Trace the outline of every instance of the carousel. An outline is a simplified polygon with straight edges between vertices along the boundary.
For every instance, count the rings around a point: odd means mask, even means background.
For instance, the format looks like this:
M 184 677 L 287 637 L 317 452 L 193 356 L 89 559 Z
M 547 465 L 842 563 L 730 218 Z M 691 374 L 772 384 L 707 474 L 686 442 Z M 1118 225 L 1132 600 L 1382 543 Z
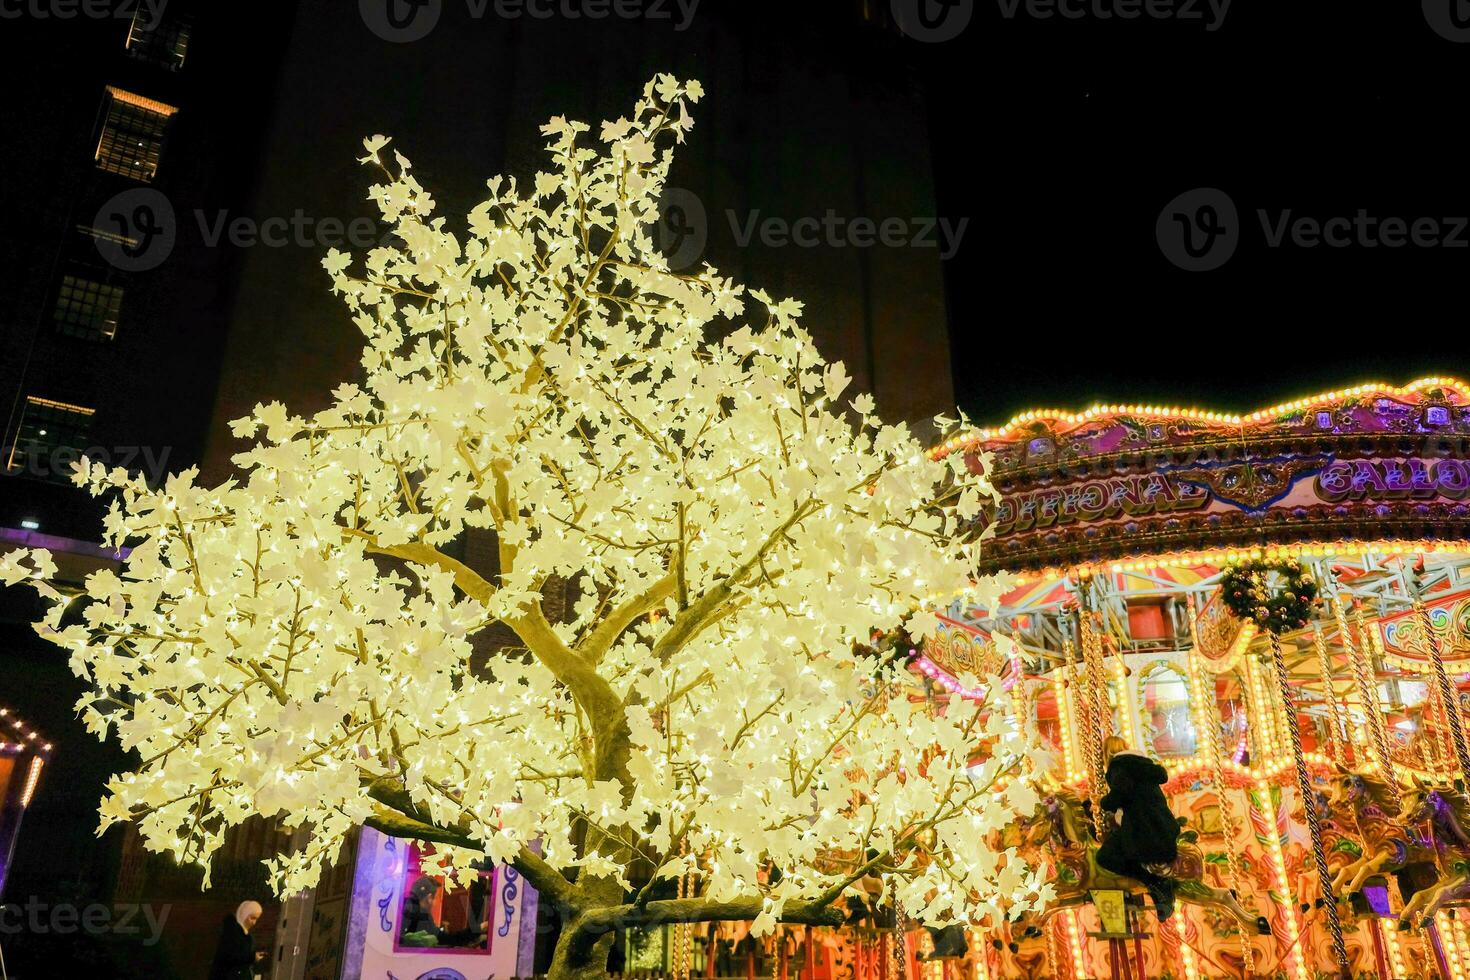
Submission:
M 14 855 L 22 818 L 34 795 L 43 766 L 49 760 L 52 746 L 43 735 L 7 706 L 0 706 L 0 898 L 4 895 L 5 884 Z
M 971 930 L 964 954 L 913 961 L 915 975 L 936 978 L 1205 978 L 1357 976 L 1465 979 L 1470 969 L 1470 762 L 1464 722 L 1470 666 L 1470 386 L 1433 377 L 1404 387 L 1366 385 L 1239 416 L 1143 406 L 1105 406 L 1077 414 L 1037 411 L 935 448 L 934 455 L 965 453 L 973 470 L 988 465 L 996 491 L 984 571 L 1013 576 L 1009 593 L 992 609 L 954 600 L 939 634 L 914 652 L 913 668 L 937 691 L 960 690 L 960 677 L 995 673 L 998 635 L 1009 638 L 1010 704 L 1050 742 L 1055 761 L 1038 815 L 1007 842 L 1052 868 L 1058 899 L 1039 921 Z M 1098 868 L 1094 855 L 1112 823 L 1096 818 L 1104 791 L 1102 742 L 1112 734 L 1163 763 L 1170 778 L 1164 789 L 1180 826 L 1179 859 L 1159 872 L 1175 879 L 1177 912 L 1161 923 L 1139 883 Z

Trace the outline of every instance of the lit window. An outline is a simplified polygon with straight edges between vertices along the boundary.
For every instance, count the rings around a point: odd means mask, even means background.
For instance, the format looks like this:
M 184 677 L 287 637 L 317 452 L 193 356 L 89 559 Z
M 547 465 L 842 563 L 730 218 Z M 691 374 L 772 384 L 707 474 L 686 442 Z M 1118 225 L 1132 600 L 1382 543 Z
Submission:
M 34 396 L 27 396 L 15 441 L 7 455 L 6 470 L 10 475 L 22 475 L 59 482 L 70 482 L 73 464 L 78 461 L 88 447 L 94 410 Z
M 98 168 L 143 181 L 151 181 L 156 174 L 168 120 L 177 112 L 176 108 L 108 85 L 108 100 L 105 119 L 95 158 Z
M 58 330 L 67 335 L 93 340 L 110 339 L 115 337 L 123 296 L 121 288 L 64 274 L 58 294 L 53 314 Z
M 1140 693 L 1143 701 L 1144 733 L 1155 754 L 1163 758 L 1192 757 L 1196 752 L 1198 740 L 1192 715 L 1188 682 L 1180 667 L 1160 660 L 1146 667 L 1140 681 Z
M 430 851 L 411 844 L 408 849 L 396 942 L 396 949 L 428 948 L 477 953 L 489 953 L 494 940 L 489 919 L 495 886 L 494 871 L 484 871 L 467 889 L 459 886 L 436 866 L 439 859 Z
M 191 24 L 186 17 L 167 14 L 161 9 L 156 10 L 146 4 L 140 4 L 134 14 L 126 44 L 127 51 L 135 57 L 171 70 L 181 69 L 186 59 Z

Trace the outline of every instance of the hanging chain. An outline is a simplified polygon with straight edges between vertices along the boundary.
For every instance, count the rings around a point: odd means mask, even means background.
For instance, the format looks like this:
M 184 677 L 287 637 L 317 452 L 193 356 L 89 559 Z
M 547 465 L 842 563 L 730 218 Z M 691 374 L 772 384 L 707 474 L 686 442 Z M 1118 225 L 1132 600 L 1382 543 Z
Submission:
M 1287 726 L 1295 765 L 1299 793 L 1312 843 L 1312 848 L 1335 955 L 1344 976 L 1349 974 L 1350 966 L 1335 896 L 1331 888 L 1331 878 L 1326 860 L 1315 796 L 1305 761 L 1299 728 L 1295 723 Z M 1280 691 L 1281 702 L 1289 718 L 1295 718 L 1296 711 L 1291 691 L 1288 671 L 1279 636 L 1273 631 L 1268 634 Z
M 1063 635 L 1063 648 L 1065 664 L 1061 669 L 1063 680 L 1058 696 L 1065 701 L 1065 706 L 1074 719 L 1074 723 L 1069 730 L 1061 732 L 1069 762 L 1076 761 L 1076 755 L 1080 751 L 1082 771 L 1091 773 L 1091 753 L 1093 749 L 1087 734 L 1090 730 L 1090 706 L 1083 697 L 1078 697 L 1079 683 L 1075 646 L 1070 635 Z
M 894 919 L 893 928 L 893 962 L 896 969 L 895 976 L 899 978 L 907 978 L 906 927 L 906 917 L 899 899 L 898 888 L 896 879 L 892 885 L 891 898 Z
M 673 941 L 674 945 L 673 958 L 673 980 L 689 980 L 692 957 L 692 946 L 693 936 L 692 925 L 685 923 L 677 923 L 674 928 Z M 681 900 L 692 897 L 692 872 L 686 868 L 680 875 L 677 881 L 677 897 Z M 688 851 L 687 840 L 681 842 L 680 854 L 687 857 Z
M 1191 594 L 1187 600 L 1191 647 L 1188 658 L 1191 686 L 1202 703 L 1201 714 L 1206 742 L 1209 753 L 1226 842 L 1225 852 L 1232 891 L 1239 899 L 1244 893 L 1241 886 L 1241 869 L 1235 847 L 1237 828 L 1233 805 L 1228 795 L 1223 766 L 1223 750 L 1217 701 L 1214 696 L 1214 684 L 1210 683 L 1207 690 L 1199 643 L 1195 601 Z M 1240 938 L 1245 976 L 1249 977 L 1254 971 L 1253 944 L 1243 929 Z
M 1097 839 L 1102 840 L 1106 835 L 1110 825 L 1101 812 L 1100 803 L 1105 775 L 1102 754 L 1103 731 L 1112 727 L 1107 723 L 1105 670 L 1099 637 L 1090 613 L 1084 610 L 1079 617 L 1083 649 L 1089 680 L 1091 711 L 1089 738 L 1092 744 L 1089 761 L 1088 795 L 1092 805 L 1092 813 Z

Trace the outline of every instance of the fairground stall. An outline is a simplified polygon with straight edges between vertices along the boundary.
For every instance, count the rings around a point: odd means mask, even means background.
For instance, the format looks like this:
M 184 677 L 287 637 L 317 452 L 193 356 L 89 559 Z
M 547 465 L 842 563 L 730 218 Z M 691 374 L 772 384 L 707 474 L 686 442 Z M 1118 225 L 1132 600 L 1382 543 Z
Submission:
M 1470 669 L 1470 388 L 1435 377 L 1401 388 L 1369 384 L 1240 416 L 1140 406 L 1108 406 L 1076 414 L 1037 411 L 939 447 L 935 454 L 966 453 L 975 467 L 988 455 L 997 491 L 985 571 L 1015 575 L 1014 587 L 994 609 L 954 602 L 943 632 L 920 651 L 914 665 L 941 691 L 965 675 L 1010 670 L 1013 706 L 1053 744 L 1056 762 L 1035 824 L 1016 829 L 1011 842 L 1053 866 L 1060 901 L 1041 921 L 972 932 L 968 957 L 934 960 L 919 969 L 934 977 L 1092 977 L 1393 976 L 1465 980 L 1470 965 L 1470 809 L 1464 791 L 1470 767 L 1463 716 Z M 1093 822 L 1103 785 L 1101 743 L 1114 733 L 1164 762 L 1172 779 L 1164 788 L 1182 825 L 1177 914 L 1161 926 L 1136 884 L 1102 873 L 1091 859 L 1108 821 Z M 1012 663 L 996 663 L 998 633 L 1016 642 Z

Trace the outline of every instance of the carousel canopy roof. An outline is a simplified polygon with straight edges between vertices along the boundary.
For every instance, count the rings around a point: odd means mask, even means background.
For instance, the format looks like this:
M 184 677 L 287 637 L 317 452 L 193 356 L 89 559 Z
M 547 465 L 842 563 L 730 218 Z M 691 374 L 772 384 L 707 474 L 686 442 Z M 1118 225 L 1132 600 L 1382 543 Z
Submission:
M 1466 549 L 1470 524 L 1470 387 L 1451 378 L 1426 378 L 1403 387 L 1375 383 L 1306 398 L 1241 416 L 1186 409 L 1109 405 L 1079 413 L 1029 412 L 996 430 L 982 430 L 935 448 L 935 456 L 964 451 L 976 473 L 987 456 L 999 500 L 979 521 L 994 524 L 995 534 L 984 551 L 982 571 L 1038 572 L 1142 566 L 1173 556 L 1186 566 L 1217 563 L 1235 553 L 1283 545 L 1336 547 L 1349 551 L 1394 544 L 1407 550 Z

